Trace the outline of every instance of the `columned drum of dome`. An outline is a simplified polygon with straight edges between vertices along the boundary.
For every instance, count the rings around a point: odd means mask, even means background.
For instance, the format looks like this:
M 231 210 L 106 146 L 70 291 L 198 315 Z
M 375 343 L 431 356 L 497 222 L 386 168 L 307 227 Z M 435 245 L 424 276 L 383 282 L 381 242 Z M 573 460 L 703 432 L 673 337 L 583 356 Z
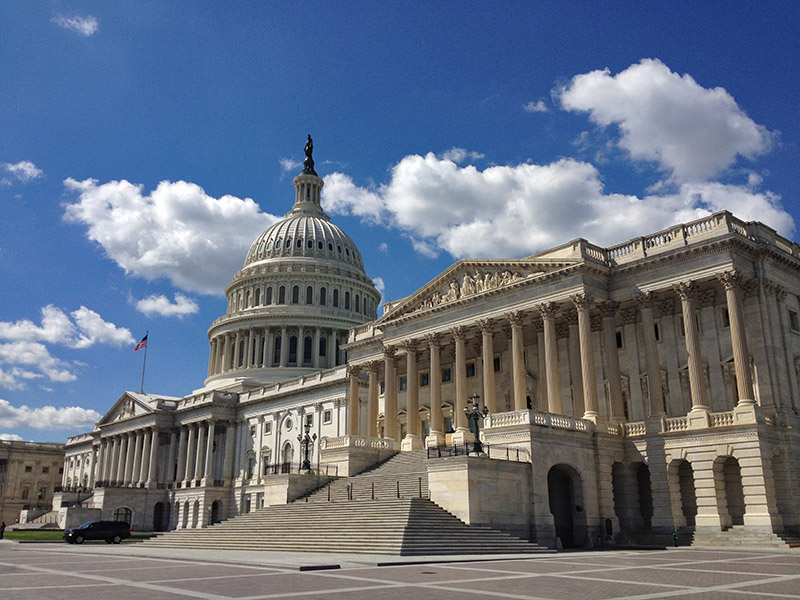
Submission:
M 244 265 L 226 289 L 228 308 L 226 314 L 215 321 L 209 330 L 209 357 L 207 387 L 257 386 L 344 364 L 346 359 L 340 347 L 346 342 L 349 328 L 375 319 L 381 295 L 365 272 L 361 255 L 354 243 L 324 212 L 320 203 L 323 180 L 313 173 L 305 171 L 294 178 L 295 202 L 285 218 L 266 229 L 253 243 L 247 254 Z

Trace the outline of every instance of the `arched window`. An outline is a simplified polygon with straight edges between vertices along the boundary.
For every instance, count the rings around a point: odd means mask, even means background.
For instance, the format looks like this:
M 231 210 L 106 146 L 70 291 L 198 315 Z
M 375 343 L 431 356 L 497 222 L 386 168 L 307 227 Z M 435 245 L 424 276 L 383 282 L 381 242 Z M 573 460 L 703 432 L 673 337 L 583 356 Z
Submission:
M 245 292 L 245 297 L 244 304 L 243 308 L 248 308 L 250 305 L 250 292 L 249 290 Z
M 274 342 L 273 361 L 274 364 L 280 364 L 281 346 L 282 339 L 280 335 L 277 335 Z
M 355 312 L 360 312 L 360 298 L 358 294 L 356 294 L 355 297 L 355 304 L 354 308 Z
M 286 293 L 285 286 L 280 286 L 279 290 L 278 299 L 278 304 L 285 304 L 286 302 Z
M 246 346 L 244 341 L 241 341 L 240 344 L 238 356 L 237 361 L 237 366 L 241 367 L 244 365 L 244 361 L 246 353 Z
M 342 249 L 341 245 L 337 245 L 337 250 L 340 255 L 342 251 Z
M 267 305 L 271 305 L 272 303 L 272 287 L 267 287 L 265 296 L 266 294 L 265 304 Z
M 329 251 L 333 251 L 333 247 L 332 243 L 328 243 L 328 249 Z
M 320 305 L 325 306 L 327 303 L 327 292 L 325 287 L 321 287 L 320 292 Z
M 318 242 L 318 248 L 319 250 L 323 250 L 324 248 L 323 242 L 321 240 L 319 241 Z
M 313 247 L 313 240 L 309 239 L 307 241 L 307 247 L 308 249 L 312 249 Z
M 121 521 L 126 522 L 130 524 L 132 520 L 132 514 L 133 514 L 131 509 L 123 506 L 116 509 L 114 513 L 114 521 Z
M 283 449 L 282 454 L 282 463 L 281 468 L 282 472 L 287 473 L 291 471 L 292 464 L 293 458 L 293 448 L 290 442 L 286 442 Z
M 350 308 L 350 292 L 346 290 L 344 297 L 344 306 L 345 310 L 349 310 Z
M 298 248 L 302 248 L 303 242 L 301 238 L 298 238 L 296 241 L 296 247 Z
M 255 298 L 254 305 L 256 306 L 260 305 L 261 296 L 261 292 L 260 288 L 256 288 L 255 293 Z
M 338 289 L 334 289 L 333 292 L 333 299 L 332 303 L 333 307 L 338 308 L 339 304 L 339 293 Z
M 292 291 L 292 303 L 295 304 L 299 303 L 299 286 L 294 285 Z
M 313 342 L 312 338 L 307 336 L 304 340 L 303 357 L 303 361 L 304 363 L 312 361 L 312 354 Z
M 297 362 L 297 345 L 298 341 L 296 336 L 291 336 L 289 340 L 289 355 L 288 362 L 296 364 Z
M 312 286 L 308 286 L 306 290 L 306 301 L 305 299 L 306 304 L 313 304 L 313 288 Z
M 319 343 L 319 356 L 322 357 L 326 356 L 327 346 L 327 341 L 325 337 L 321 337 Z
M 291 248 L 291 238 L 287 238 L 285 245 L 286 248 Z

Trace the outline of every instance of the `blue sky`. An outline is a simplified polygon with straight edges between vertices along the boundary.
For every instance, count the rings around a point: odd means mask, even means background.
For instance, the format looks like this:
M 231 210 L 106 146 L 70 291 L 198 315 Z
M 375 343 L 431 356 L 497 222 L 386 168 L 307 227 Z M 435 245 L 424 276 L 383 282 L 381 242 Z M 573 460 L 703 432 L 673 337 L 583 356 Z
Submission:
M 357 3 L 331 2 L 33 2 L 9 0 L 0 5 L 0 436 L 54 442 L 88 429 L 126 389 L 139 390 L 142 355 L 132 347 L 150 330 L 146 391 L 180 396 L 202 386 L 207 366 L 207 326 L 226 309 L 221 292 L 242 263 L 251 240 L 290 208 L 306 133 L 314 136 L 317 170 L 326 180 L 323 202 L 332 217 L 360 246 L 369 276 L 379 278 L 386 300 L 407 296 L 458 258 L 473 256 L 523 256 L 580 236 L 607 246 L 724 208 L 745 219 L 763 220 L 793 240 L 799 216 L 798 24 L 800 11 L 796 2 L 756 3 L 423 2 Z

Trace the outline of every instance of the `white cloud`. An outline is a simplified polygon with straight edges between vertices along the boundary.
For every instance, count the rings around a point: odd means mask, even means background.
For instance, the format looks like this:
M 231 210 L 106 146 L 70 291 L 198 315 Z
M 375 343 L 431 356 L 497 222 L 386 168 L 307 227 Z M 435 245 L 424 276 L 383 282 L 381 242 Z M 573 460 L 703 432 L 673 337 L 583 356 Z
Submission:
M 478 160 L 484 158 L 484 154 L 473 151 L 469 151 L 463 148 L 457 147 L 453 147 L 440 155 L 440 158 L 459 164 L 463 162 L 467 159 L 474 160 Z
M 389 247 L 387 243 L 386 242 L 382 242 L 377 246 L 378 251 L 385 253 L 388 252 Z
M 11 441 L 22 441 L 23 439 L 22 437 L 16 434 L 6 433 L 0 433 L 0 440 Z
M 523 106 L 523 108 L 526 112 L 533 113 L 537 113 L 550 112 L 545 102 L 541 99 L 537 101 L 530 101 Z
M 794 230 L 793 220 L 782 207 L 778 196 L 768 192 L 758 193 L 746 186 L 706 183 L 682 184 L 675 193 L 642 196 L 606 193 L 597 168 L 591 164 L 571 159 L 563 159 L 544 165 L 493 166 L 481 171 L 470 165 L 462 167 L 429 153 L 425 156 L 411 155 L 404 158 L 392 169 L 389 183 L 367 189 L 359 188 L 345 175 L 336 173 L 329 176 L 336 184 L 323 189 L 326 206 L 334 212 L 356 215 L 370 222 L 401 230 L 410 240 L 416 251 L 425 256 L 434 256 L 442 249 L 457 258 L 472 256 L 511 257 L 527 255 L 577 237 L 583 237 L 602 245 L 612 245 L 649 232 L 655 232 L 679 222 L 693 220 L 722 209 L 728 209 L 741 218 L 762 220 L 788 237 Z
M 65 29 L 74 31 L 83 36 L 88 37 L 96 33 L 99 27 L 99 23 L 97 19 L 91 15 L 67 17 L 61 14 L 58 14 L 53 17 L 52 22 Z
M 13 164 L 9 163 L 3 163 L 2 165 L 4 169 L 22 183 L 27 183 L 43 176 L 43 171 L 35 166 L 35 164 L 29 161 L 22 161 Z M 10 184 L 10 179 L 5 181 Z
M 88 225 L 88 238 L 99 243 L 110 257 L 127 273 L 148 279 L 167 278 L 177 287 L 184 290 L 210 294 L 219 294 L 240 268 L 251 243 L 265 229 L 280 218 L 263 212 L 253 200 L 226 195 L 218 199 L 208 196 L 199 185 L 182 181 L 175 182 L 163 181 L 148 195 L 143 194 L 143 187 L 124 180 L 101 184 L 92 178 L 80 182 L 70 178 L 64 181 L 66 188 L 78 194 L 78 201 L 66 206 L 65 220 Z
M 281 158 L 279 161 L 282 171 L 285 173 L 292 171 L 298 171 L 303 167 L 303 163 L 289 158 Z
M 52 305 L 41 308 L 42 317 L 40 325 L 36 326 L 32 321 L 25 319 L 14 322 L 0 322 L 0 339 L 31 342 L 31 341 L 65 345 L 72 348 L 85 348 L 97 343 L 102 343 L 119 346 L 133 343 L 133 339 L 129 330 L 104 321 L 99 314 L 83 306 L 70 314 L 75 323 L 60 309 Z
M 635 160 L 652 161 L 680 181 L 700 180 L 716 176 L 735 162 L 738 156 L 752 158 L 769 150 L 774 134 L 748 117 L 726 90 L 720 87 L 711 89 L 702 87 L 688 74 L 680 76 L 657 59 L 645 59 L 614 76 L 606 69 L 578 75 L 556 93 L 565 110 L 588 112 L 592 121 L 603 127 L 618 124 L 620 135 L 618 145 Z
M 0 343 L 0 364 L 23 365 L 36 368 L 52 382 L 66 382 L 73 381 L 78 378 L 72 373 L 68 364 L 60 359 L 51 355 L 47 347 L 40 342 L 22 341 L 15 341 L 8 343 Z M 9 389 L 22 389 L 27 386 L 22 379 L 31 379 L 23 374 L 31 372 L 24 369 L 13 368 L 9 371 L 5 371 L 0 378 L 0 386 Z
M 37 408 L 32 408 L 25 405 L 15 407 L 5 400 L 0 398 L 0 421 L 7 428 L 22 427 L 37 429 L 41 430 L 54 429 L 58 430 L 91 427 L 100 419 L 101 415 L 93 410 L 76 407 L 67 407 L 59 408 L 52 406 L 45 406 Z
M 200 308 L 195 301 L 179 293 L 174 295 L 174 303 L 169 300 L 165 295 L 152 295 L 146 298 L 139 300 L 136 304 L 136 309 L 141 312 L 147 315 L 158 315 L 167 317 L 174 316 L 181 318 L 187 315 L 197 313 Z

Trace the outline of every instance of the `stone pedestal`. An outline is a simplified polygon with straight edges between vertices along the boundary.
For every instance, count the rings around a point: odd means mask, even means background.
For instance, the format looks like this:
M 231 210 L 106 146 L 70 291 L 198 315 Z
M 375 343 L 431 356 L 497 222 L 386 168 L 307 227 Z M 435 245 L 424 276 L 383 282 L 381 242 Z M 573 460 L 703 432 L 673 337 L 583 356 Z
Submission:
M 421 449 L 424 447 L 423 441 L 416 435 L 407 434 L 404 438 L 401 443 L 401 451 L 409 451 Z
M 331 478 L 323 475 L 298 473 L 300 474 L 285 474 L 266 477 L 264 483 L 264 506 L 287 504 L 320 487 L 329 482 Z
M 436 447 L 445 445 L 446 441 L 445 435 L 442 433 L 430 433 L 425 439 L 425 447 L 428 448 Z
M 388 438 L 374 438 L 355 436 L 343 436 L 335 438 L 322 438 L 320 446 L 320 466 L 335 466 L 335 476 L 352 476 L 357 474 L 369 467 L 388 458 L 395 453 L 395 441 Z M 328 473 L 334 475 L 333 470 Z
M 707 429 L 710 425 L 710 409 L 706 406 L 694 406 L 687 415 L 687 429 L 691 430 L 700 429 Z

